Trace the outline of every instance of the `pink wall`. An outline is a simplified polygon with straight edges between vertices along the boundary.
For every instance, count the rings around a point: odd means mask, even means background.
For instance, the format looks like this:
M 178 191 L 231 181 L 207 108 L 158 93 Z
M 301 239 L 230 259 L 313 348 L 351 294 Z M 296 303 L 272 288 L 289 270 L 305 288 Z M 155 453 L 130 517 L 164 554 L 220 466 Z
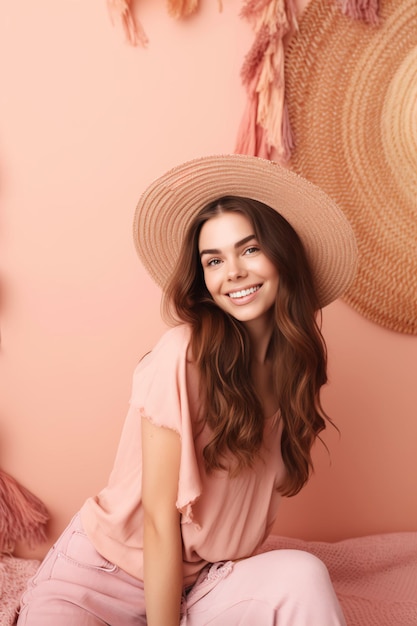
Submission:
M 202 0 L 199 15 L 180 23 L 167 16 L 165 1 L 141 0 L 137 5 L 150 42 L 147 50 L 126 46 L 121 28 L 111 26 L 105 0 L 43 0 L 0 3 L 0 114 L 0 242 L 1 258 L 0 445 L 1 465 L 45 501 L 52 515 L 49 539 L 53 540 L 87 496 L 95 493 L 106 482 L 126 411 L 133 367 L 142 354 L 150 349 L 164 327 L 159 317 L 159 293 L 135 257 L 131 234 L 132 215 L 140 191 L 160 172 L 177 162 L 203 154 L 232 151 L 245 97 L 238 72 L 251 40 L 250 27 L 239 18 L 240 0 L 224 0 L 221 14 L 215 1 Z M 331 448 L 332 465 L 319 445 L 317 451 L 317 473 L 301 495 L 284 503 L 276 531 L 312 539 L 337 539 L 351 535 L 417 529 L 416 471 L 417 339 L 388 332 L 359 316 L 343 302 L 336 302 L 324 311 L 324 328 L 329 347 L 331 382 L 325 393 L 325 405 L 341 429 L 341 438 L 329 430 L 326 439 Z

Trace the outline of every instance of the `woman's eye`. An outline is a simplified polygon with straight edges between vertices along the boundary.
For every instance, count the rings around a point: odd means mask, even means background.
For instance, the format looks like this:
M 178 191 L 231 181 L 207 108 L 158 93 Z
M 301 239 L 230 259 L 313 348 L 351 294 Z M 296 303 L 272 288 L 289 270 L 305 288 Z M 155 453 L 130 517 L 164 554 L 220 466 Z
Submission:
M 249 254 L 249 255 L 259 251 L 259 247 L 255 246 L 251 246 L 245 250 L 245 254 Z
M 213 259 L 211 259 L 207 262 L 207 266 L 215 266 L 221 263 L 220 259 L 216 258 Z

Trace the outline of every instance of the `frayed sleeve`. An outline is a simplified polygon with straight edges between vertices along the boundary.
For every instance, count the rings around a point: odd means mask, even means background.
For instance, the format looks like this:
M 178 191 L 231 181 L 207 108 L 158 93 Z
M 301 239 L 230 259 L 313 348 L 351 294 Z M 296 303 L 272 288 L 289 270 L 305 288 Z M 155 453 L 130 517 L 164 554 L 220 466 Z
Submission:
M 181 454 L 178 491 L 176 506 L 181 513 L 183 523 L 192 522 L 192 505 L 201 496 L 201 480 L 195 452 L 189 397 L 187 385 L 187 352 L 191 330 L 186 326 L 178 326 L 166 332 L 152 351 L 144 357 L 135 370 L 132 394 L 130 402 L 132 407 L 139 411 L 140 415 L 150 420 L 154 425 L 171 429 L 179 434 L 181 441 Z

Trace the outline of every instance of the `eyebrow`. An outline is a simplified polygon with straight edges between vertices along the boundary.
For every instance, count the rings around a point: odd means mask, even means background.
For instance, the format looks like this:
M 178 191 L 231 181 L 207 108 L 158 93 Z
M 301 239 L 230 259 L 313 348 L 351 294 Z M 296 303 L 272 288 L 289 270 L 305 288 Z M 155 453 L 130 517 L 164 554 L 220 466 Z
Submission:
M 256 239 L 256 235 L 252 234 L 248 236 L 239 241 L 234 244 L 234 248 L 237 249 L 253 239 Z M 222 250 L 218 249 L 205 249 L 200 252 L 200 259 L 203 255 L 208 254 L 220 254 Z

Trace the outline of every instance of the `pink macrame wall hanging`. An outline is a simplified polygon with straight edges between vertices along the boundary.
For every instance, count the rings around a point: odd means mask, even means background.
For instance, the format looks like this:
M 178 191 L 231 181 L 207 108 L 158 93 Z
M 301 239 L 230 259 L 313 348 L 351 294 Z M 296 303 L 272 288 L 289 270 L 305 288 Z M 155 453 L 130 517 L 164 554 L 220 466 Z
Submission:
M 297 0 L 244 0 L 240 16 L 252 24 L 255 36 L 254 41 L 244 60 L 241 72 L 242 81 L 247 93 L 247 104 L 238 130 L 235 152 L 253 155 L 285 162 L 290 158 L 293 142 L 285 98 L 284 55 L 285 57 L 284 38 L 297 29 Z M 120 21 L 129 44 L 146 46 L 149 41 L 144 29 L 134 14 L 134 6 L 137 0 L 107 0 L 108 8 L 113 22 Z M 378 20 L 379 0 L 334 0 L 347 17 L 375 24 Z M 200 0 L 165 0 L 170 15 L 178 19 L 189 16 L 197 11 Z M 217 0 L 220 12 L 222 8 L 222 0 Z
M 275 151 L 277 160 L 285 161 L 289 158 L 292 146 L 292 140 L 285 103 L 285 88 L 284 65 L 285 55 L 283 38 L 297 27 L 295 6 L 291 0 L 245 0 L 241 16 L 252 23 L 255 33 L 254 42 L 244 61 L 241 71 L 242 81 L 247 91 L 247 105 L 239 127 L 235 152 L 245 154 L 255 155 L 270 159 Z

